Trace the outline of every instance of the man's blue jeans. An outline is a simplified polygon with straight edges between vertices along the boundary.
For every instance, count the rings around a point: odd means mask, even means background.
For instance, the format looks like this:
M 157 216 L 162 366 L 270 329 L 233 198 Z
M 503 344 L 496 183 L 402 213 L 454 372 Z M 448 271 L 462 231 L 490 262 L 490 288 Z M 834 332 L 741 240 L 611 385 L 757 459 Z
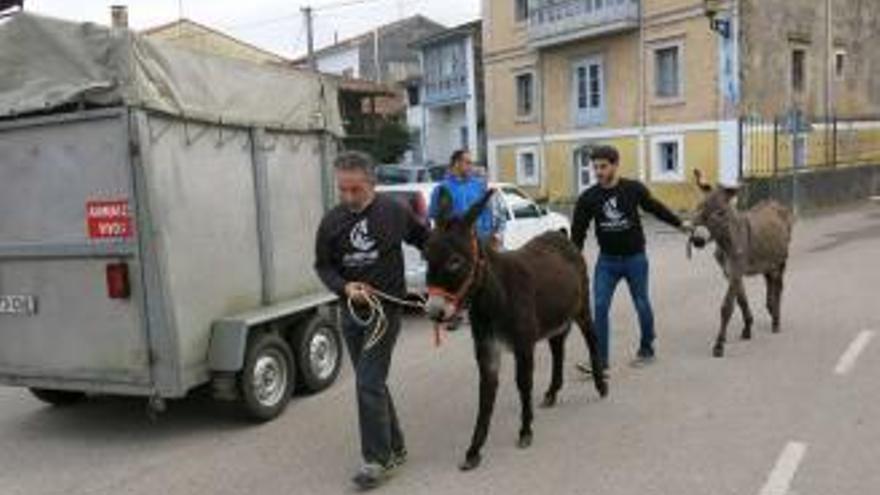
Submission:
M 626 281 L 638 315 L 641 332 L 640 354 L 653 355 L 653 343 L 655 338 L 653 313 L 649 295 L 649 265 L 645 253 L 629 256 L 616 256 L 600 254 L 595 270 L 594 279 L 595 319 L 597 336 L 603 361 L 608 366 L 610 354 L 610 336 L 609 313 L 614 293 L 621 278 Z

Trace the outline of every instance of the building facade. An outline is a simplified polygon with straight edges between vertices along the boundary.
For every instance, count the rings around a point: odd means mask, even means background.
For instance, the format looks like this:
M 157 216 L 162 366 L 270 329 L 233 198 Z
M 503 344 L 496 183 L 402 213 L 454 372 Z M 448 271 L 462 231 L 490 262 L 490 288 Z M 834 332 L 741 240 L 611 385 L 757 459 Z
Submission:
M 752 114 L 778 115 L 784 112 L 877 112 L 880 80 L 870 68 L 878 56 L 862 47 L 877 46 L 879 3 L 867 0 L 483 0 L 489 165 L 495 177 L 531 188 L 533 193 L 558 201 L 570 200 L 593 182 L 587 150 L 599 143 L 618 147 L 624 175 L 644 180 L 660 198 L 679 209 L 691 208 L 700 196 L 690 179 L 694 168 L 701 168 L 712 180 L 737 181 L 742 167 L 741 119 Z M 845 74 L 835 80 L 832 63 L 843 49 Z
M 316 64 L 319 71 L 351 78 L 370 80 L 387 84 L 397 84 L 420 74 L 420 65 L 417 51 L 411 47 L 412 43 L 420 39 L 442 31 L 445 27 L 421 15 L 415 15 L 377 28 L 367 33 L 343 40 L 315 51 Z M 307 67 L 309 62 L 305 57 L 294 61 L 298 66 Z
M 256 63 L 277 64 L 286 64 L 290 61 L 282 56 L 257 47 L 220 31 L 188 19 L 181 19 L 144 30 L 142 34 L 150 38 L 164 41 L 181 47 L 190 50 L 229 57 Z
M 419 50 L 422 77 L 414 78 L 408 83 L 408 123 L 414 134 L 416 161 L 440 163 L 445 163 L 456 149 L 468 149 L 475 161 L 484 161 L 486 154 L 481 25 L 481 21 L 474 21 L 439 33 L 416 42 L 413 46 Z

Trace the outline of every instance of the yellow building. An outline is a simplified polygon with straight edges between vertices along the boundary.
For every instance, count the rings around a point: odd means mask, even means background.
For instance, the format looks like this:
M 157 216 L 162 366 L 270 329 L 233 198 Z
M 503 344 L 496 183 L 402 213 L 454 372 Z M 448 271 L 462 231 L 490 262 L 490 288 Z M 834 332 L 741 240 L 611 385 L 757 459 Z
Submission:
M 141 33 L 151 38 L 165 41 L 190 50 L 229 57 L 256 63 L 277 64 L 288 64 L 290 61 L 279 55 L 260 48 L 212 28 L 188 19 L 181 19 L 145 30 Z
M 711 179 L 738 180 L 742 164 L 740 119 L 747 115 L 777 112 L 777 108 L 803 108 L 812 115 L 825 108 L 829 93 L 822 60 L 832 60 L 842 49 L 829 51 L 826 38 L 831 38 L 824 22 L 816 22 L 816 9 L 826 2 L 837 3 L 841 0 L 767 0 L 483 0 L 488 148 L 490 171 L 496 179 L 517 183 L 552 201 L 569 201 L 592 182 L 587 150 L 597 144 L 612 144 L 620 150 L 623 174 L 645 181 L 660 198 L 677 209 L 691 208 L 700 195 L 691 182 L 693 168 L 701 168 Z M 874 74 L 853 74 L 851 80 L 839 85 L 880 107 L 880 86 L 874 85 Z M 775 18 L 775 25 L 760 32 L 739 27 L 753 24 Z M 835 34 L 831 44 L 862 46 L 845 36 Z M 761 69 L 772 53 L 781 58 L 773 71 Z M 850 0 L 864 4 L 873 16 L 879 9 L 868 0 Z M 862 58 L 874 57 L 869 53 L 851 53 Z

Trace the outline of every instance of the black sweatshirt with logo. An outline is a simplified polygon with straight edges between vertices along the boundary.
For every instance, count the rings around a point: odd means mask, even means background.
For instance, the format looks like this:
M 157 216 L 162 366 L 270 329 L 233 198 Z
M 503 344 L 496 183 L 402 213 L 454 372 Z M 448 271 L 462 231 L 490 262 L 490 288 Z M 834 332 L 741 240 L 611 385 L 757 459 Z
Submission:
M 427 239 L 429 231 L 410 209 L 391 198 L 380 193 L 364 211 L 354 212 L 341 205 L 337 206 L 325 215 L 318 230 L 316 245 L 315 271 L 328 289 L 342 296 L 347 282 L 361 282 L 394 296 L 401 297 L 405 295 L 404 261 L 401 243 L 405 242 L 421 249 Z
M 645 239 L 638 208 L 651 213 L 661 220 L 675 227 L 680 227 L 682 223 L 681 219 L 651 195 L 650 191 L 641 182 L 621 178 L 614 187 L 605 188 L 597 184 L 584 191 L 578 199 L 574 211 L 571 236 L 578 249 L 582 250 L 590 223 L 595 219 L 595 229 L 601 253 L 616 256 L 629 256 L 645 252 Z

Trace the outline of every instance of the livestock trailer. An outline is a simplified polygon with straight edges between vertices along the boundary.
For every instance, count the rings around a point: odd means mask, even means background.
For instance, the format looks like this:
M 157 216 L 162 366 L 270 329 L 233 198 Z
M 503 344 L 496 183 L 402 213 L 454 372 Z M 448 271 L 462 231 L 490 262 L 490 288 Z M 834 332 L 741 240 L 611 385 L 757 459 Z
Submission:
M 342 131 L 335 83 L 315 74 L 187 52 L 122 30 L 20 14 L 0 25 L 0 211 L 0 384 L 28 387 L 38 398 L 54 404 L 71 403 L 93 393 L 144 396 L 154 408 L 161 408 L 167 398 L 180 398 L 196 387 L 211 384 L 216 398 L 237 400 L 251 417 L 265 421 L 282 413 L 295 387 L 318 391 L 335 381 L 341 361 L 341 345 L 335 318 L 335 296 L 325 291 L 312 270 L 315 231 L 332 196 L 327 167 Z

